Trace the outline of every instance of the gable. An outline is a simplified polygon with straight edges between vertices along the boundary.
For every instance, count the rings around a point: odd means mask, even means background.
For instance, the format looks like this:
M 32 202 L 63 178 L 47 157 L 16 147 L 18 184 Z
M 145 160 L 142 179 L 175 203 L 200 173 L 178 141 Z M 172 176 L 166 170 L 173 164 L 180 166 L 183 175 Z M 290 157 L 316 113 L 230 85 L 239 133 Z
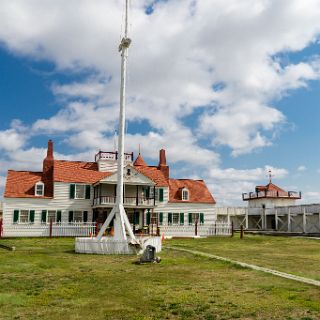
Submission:
M 131 165 L 127 165 L 124 169 L 124 183 L 130 185 L 128 184 L 139 185 L 155 185 L 155 182 L 137 170 L 132 166 Z M 117 172 L 116 172 L 111 175 L 101 180 L 100 181 L 101 184 L 102 182 L 116 184 L 117 182 Z

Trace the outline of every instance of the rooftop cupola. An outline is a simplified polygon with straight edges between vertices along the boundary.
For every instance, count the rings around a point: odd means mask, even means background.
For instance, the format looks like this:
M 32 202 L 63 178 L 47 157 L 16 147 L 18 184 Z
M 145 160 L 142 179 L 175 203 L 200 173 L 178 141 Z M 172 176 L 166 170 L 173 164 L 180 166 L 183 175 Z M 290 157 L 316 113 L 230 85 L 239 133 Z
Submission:
M 135 165 L 133 166 L 148 166 L 146 162 L 144 160 L 140 153 L 139 153 L 137 158 L 136 159 L 133 164 Z

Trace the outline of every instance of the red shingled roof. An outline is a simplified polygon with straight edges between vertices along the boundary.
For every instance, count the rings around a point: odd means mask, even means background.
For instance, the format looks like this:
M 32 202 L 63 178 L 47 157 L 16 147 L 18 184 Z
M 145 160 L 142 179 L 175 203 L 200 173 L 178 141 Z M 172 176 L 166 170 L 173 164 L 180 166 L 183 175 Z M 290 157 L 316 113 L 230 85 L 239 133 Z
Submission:
M 106 177 L 111 175 L 111 172 L 102 172 L 98 171 L 97 163 L 93 162 L 70 161 L 60 160 L 54 160 L 54 182 L 85 183 L 92 184 L 97 182 Z
M 265 186 L 257 186 L 256 189 L 258 191 L 273 191 L 286 192 L 286 191 L 272 183 L 271 181 L 270 183 Z
M 197 180 L 183 179 L 179 180 L 173 179 L 166 179 L 165 175 L 158 167 L 139 165 L 134 167 L 135 169 L 155 182 L 158 187 L 170 187 L 170 202 L 186 202 L 215 203 L 215 201 L 205 184 L 203 180 Z M 54 160 L 54 168 L 53 172 L 54 182 L 77 183 L 84 183 L 93 184 L 108 176 L 112 175 L 114 172 L 102 172 L 98 171 L 97 163 L 93 162 L 70 161 L 60 160 Z M 49 198 L 47 197 L 38 197 L 34 196 L 34 187 L 36 183 L 42 179 L 42 172 L 15 171 L 9 170 L 4 195 L 5 197 L 28 198 Z M 181 188 L 186 187 L 190 192 L 190 197 L 189 201 L 181 201 Z
M 215 204 L 216 202 L 207 187 L 203 180 L 179 179 L 169 179 L 169 185 L 170 189 L 169 202 L 193 202 L 208 203 Z M 184 201 L 181 197 L 181 190 L 186 187 L 189 191 L 189 201 Z
M 168 182 L 163 173 L 158 167 L 150 166 L 135 166 L 135 169 L 155 182 L 158 187 L 166 187 L 168 186 Z
M 35 196 L 35 184 L 40 181 L 41 181 L 42 177 L 42 172 L 17 171 L 9 170 L 8 172 L 5 190 L 4 197 L 13 198 L 11 197 L 17 198 L 15 197 L 22 198 L 48 198 L 43 196 Z

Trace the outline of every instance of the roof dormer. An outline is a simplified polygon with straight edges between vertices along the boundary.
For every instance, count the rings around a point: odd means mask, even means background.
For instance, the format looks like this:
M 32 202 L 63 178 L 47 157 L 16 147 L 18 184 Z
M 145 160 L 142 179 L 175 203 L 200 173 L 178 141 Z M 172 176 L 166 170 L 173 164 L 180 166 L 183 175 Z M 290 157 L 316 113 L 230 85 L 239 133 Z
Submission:
M 35 194 L 33 195 L 38 196 L 44 196 L 44 183 L 41 181 L 40 181 L 36 183 L 35 186 Z
M 189 189 L 185 187 L 183 187 L 181 191 L 181 197 L 182 201 L 189 201 Z

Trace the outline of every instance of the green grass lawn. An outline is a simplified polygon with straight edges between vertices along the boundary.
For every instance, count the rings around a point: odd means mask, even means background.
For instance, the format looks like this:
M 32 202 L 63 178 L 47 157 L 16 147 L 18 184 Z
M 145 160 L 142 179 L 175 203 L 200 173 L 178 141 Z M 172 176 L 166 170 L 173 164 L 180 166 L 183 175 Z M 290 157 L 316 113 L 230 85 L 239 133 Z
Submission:
M 161 256 L 163 260 L 160 264 L 138 265 L 132 263 L 138 258 L 131 256 L 112 256 L 80 255 L 74 254 L 74 239 L 14 239 L 0 240 L 0 243 L 14 245 L 17 251 L 11 252 L 0 249 L 0 319 L 288 319 L 311 320 L 320 319 L 320 288 L 233 266 L 230 264 L 167 249 L 166 245 L 182 245 L 191 248 L 234 258 L 238 251 L 237 259 L 249 261 L 249 254 L 257 255 L 257 247 L 260 247 L 260 265 L 266 266 L 273 242 L 276 254 L 281 252 L 279 240 L 286 244 L 281 257 L 288 263 L 281 263 L 282 270 L 289 272 L 296 261 L 306 255 L 309 260 L 318 259 L 317 267 L 319 268 L 319 242 L 301 239 L 283 239 L 267 237 L 249 237 L 240 243 L 240 239 L 222 238 L 166 241 Z M 304 276 L 314 274 L 313 265 L 306 259 Z M 272 267 L 277 266 L 277 262 L 273 261 Z M 289 250 L 291 240 L 293 249 Z M 247 249 L 243 248 L 246 240 Z
M 316 240 L 305 238 L 278 237 L 247 235 L 241 241 L 238 234 L 233 238 L 217 238 L 213 240 L 210 238 L 193 241 L 193 239 L 179 240 L 173 240 L 170 244 L 190 249 L 197 250 L 229 258 L 236 260 L 274 269 L 276 270 L 314 279 L 320 281 L 320 240 Z

